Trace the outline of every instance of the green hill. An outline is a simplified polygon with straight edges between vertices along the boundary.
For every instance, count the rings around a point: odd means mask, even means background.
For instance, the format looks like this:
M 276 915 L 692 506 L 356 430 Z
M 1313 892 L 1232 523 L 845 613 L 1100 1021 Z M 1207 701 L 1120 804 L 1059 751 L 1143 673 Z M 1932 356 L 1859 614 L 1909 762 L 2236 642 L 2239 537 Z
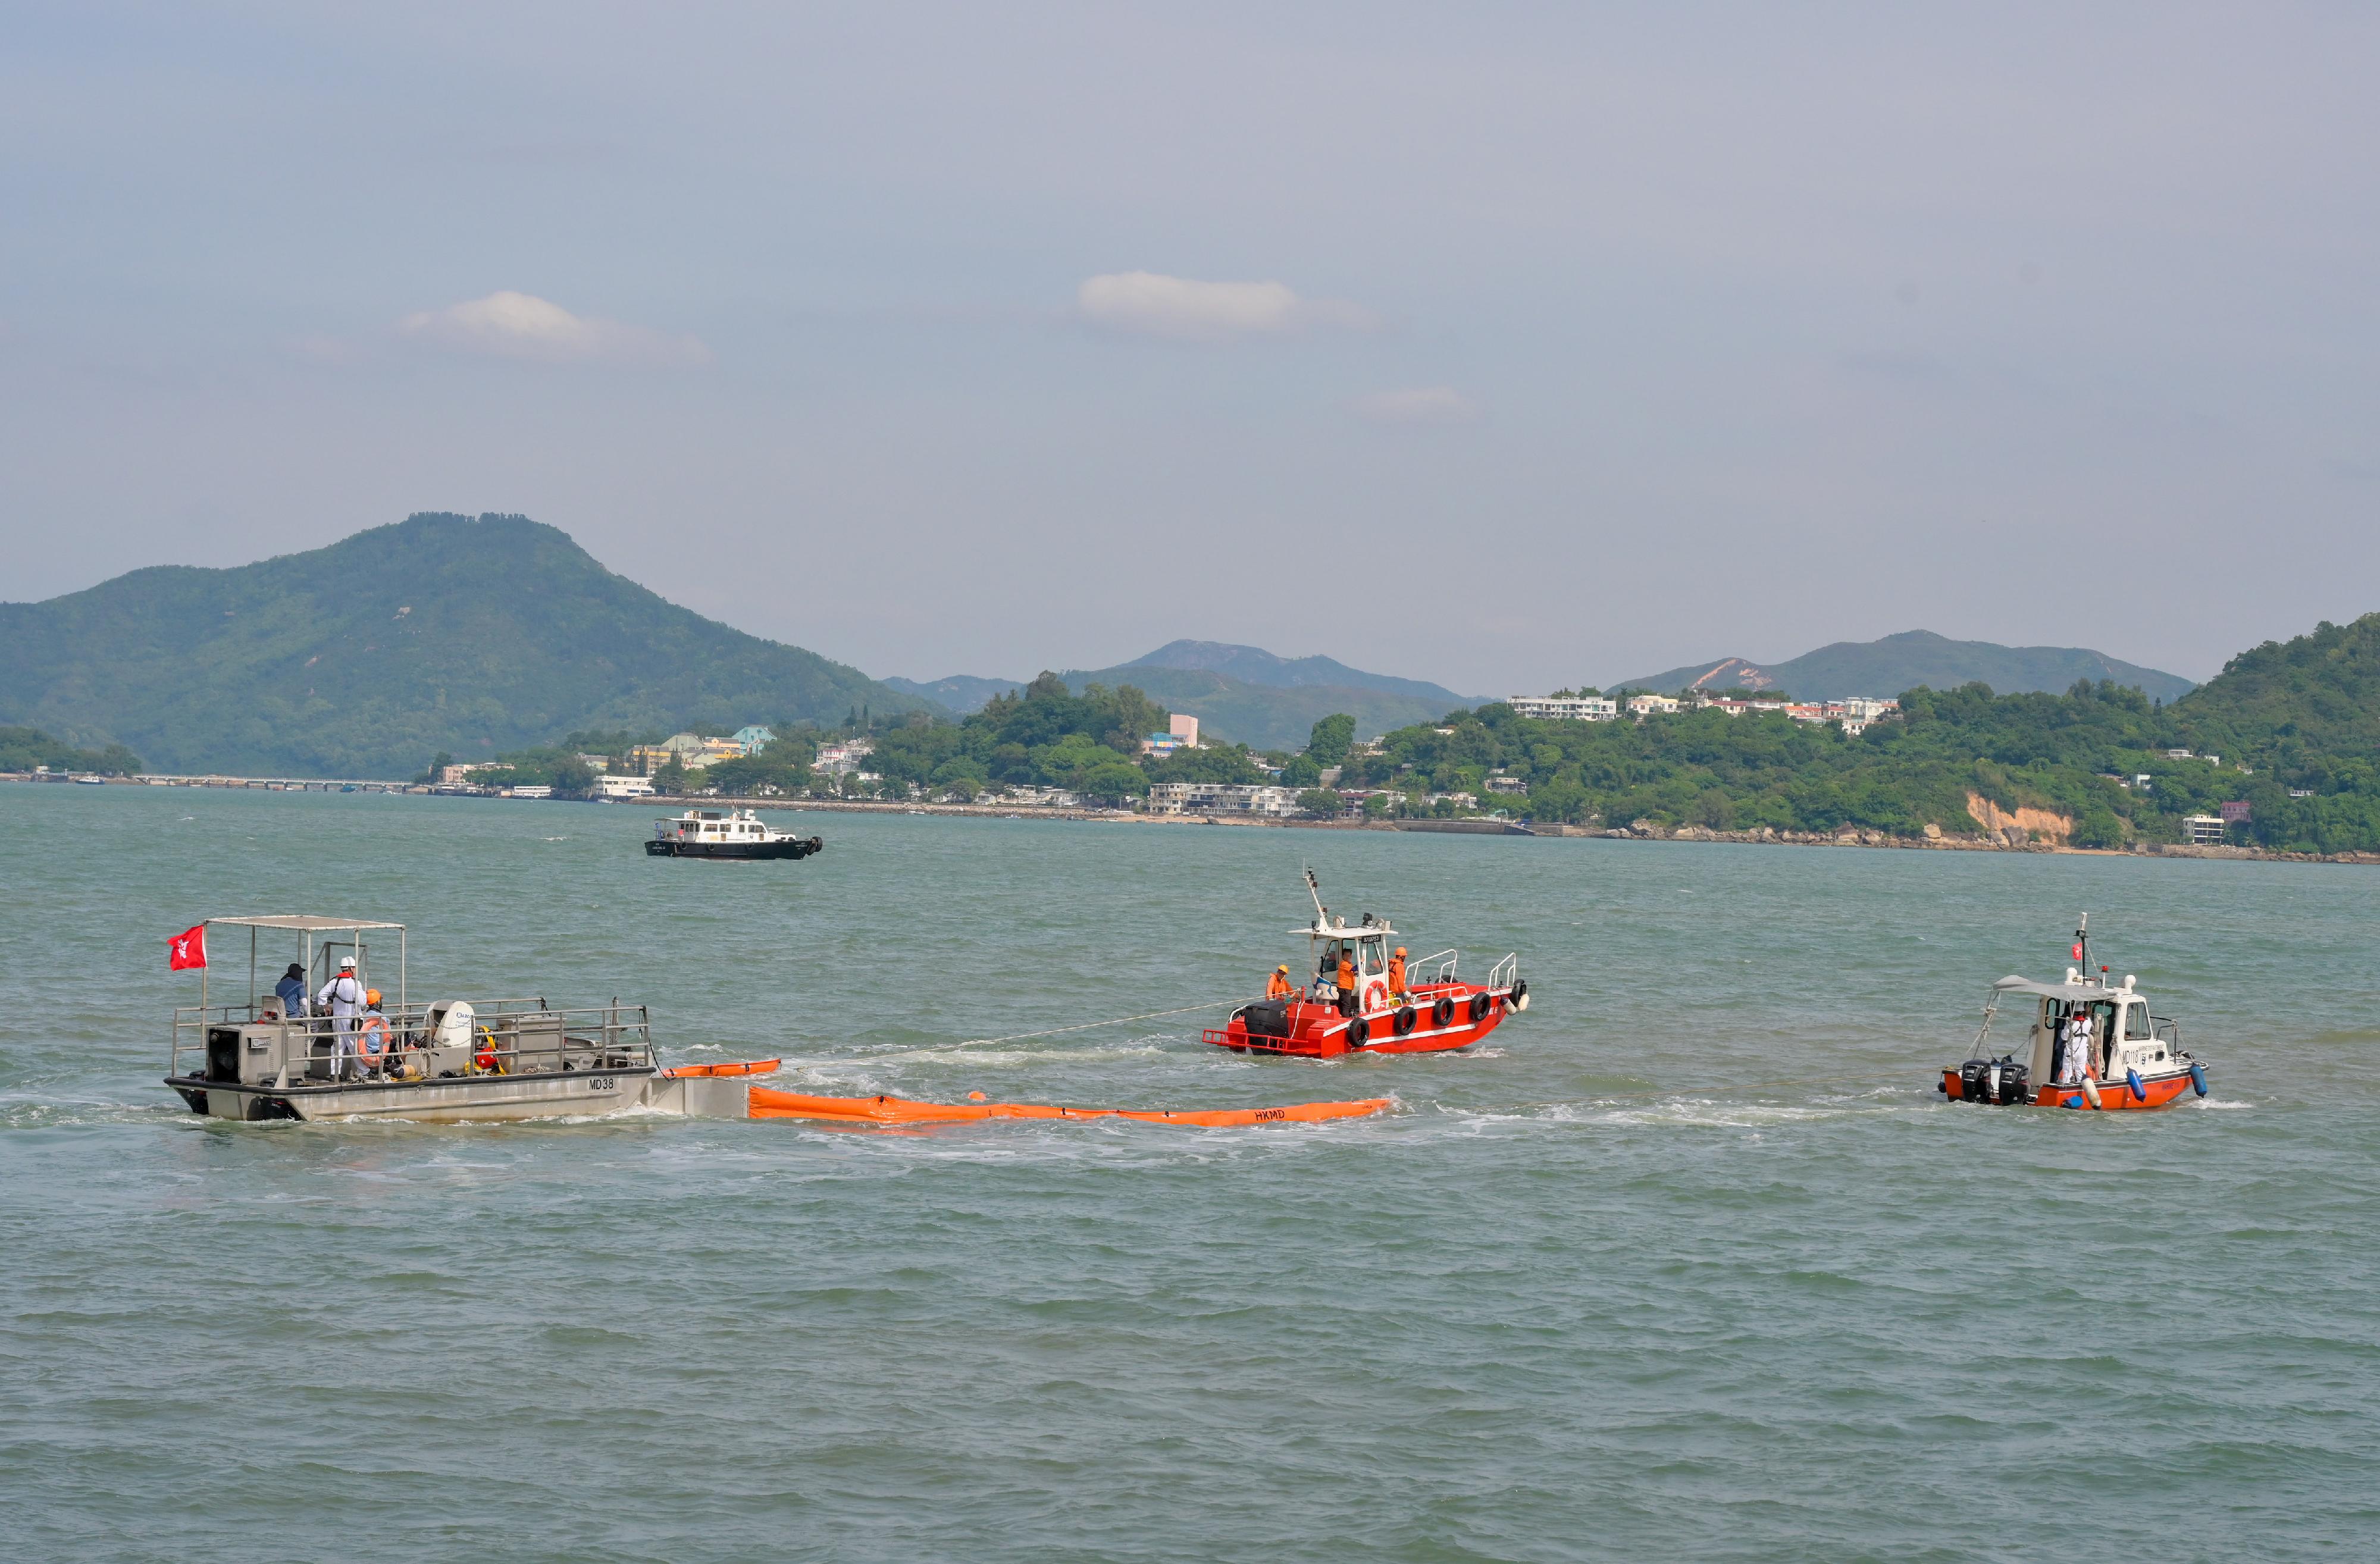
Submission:
M 655 730 L 808 719 L 832 725 L 863 704 L 879 715 L 929 706 L 808 651 L 752 637 L 679 607 L 603 567 L 560 530 L 519 516 L 421 514 L 317 550 L 225 570 L 165 565 L 136 571 L 81 592 L 33 604 L 0 604 L 0 723 L 35 725 L 76 746 L 129 746 L 157 770 L 382 777 L 413 774 L 439 749 L 468 760 L 551 741 L 577 729 Z
M 1358 737 L 1368 738 L 1409 723 L 1432 720 L 1476 702 L 1436 684 L 1361 671 L 1322 655 L 1286 660 L 1257 647 L 1179 639 L 1130 662 L 1095 671 L 1070 670 L 1062 676 L 1076 693 L 1095 683 L 1111 689 L 1131 685 L 1172 710 L 1198 716 L 1204 734 L 1264 749 L 1300 749 L 1307 740 L 1314 721 L 1337 712 L 1355 717 Z M 1026 682 L 956 675 L 928 683 L 892 678 L 885 683 L 899 690 L 938 702 L 962 713 L 981 709 L 993 697 L 1018 691 Z
M 1302 749 L 1315 721 L 1337 712 L 1354 716 L 1358 738 L 1369 738 L 1407 724 L 1437 721 L 1446 713 L 1475 702 L 1433 683 L 1367 673 L 1319 655 L 1288 660 L 1255 647 L 1179 639 L 1130 662 L 1098 671 L 1070 671 L 1062 676 L 1078 691 L 1093 682 L 1111 687 L 1131 684 L 1171 709 L 1199 717 L 1203 734 L 1261 749 Z
M 1069 671 L 1062 677 L 1077 694 L 1094 683 L 1111 687 L 1132 685 L 1167 709 L 1198 716 L 1203 738 L 1245 744 L 1256 749 L 1303 749 L 1315 721 L 1338 712 L 1354 717 L 1358 737 L 1370 737 L 1413 722 L 1436 721 L 1447 711 L 1468 704 L 1458 697 L 1443 702 L 1367 688 L 1321 685 L 1287 687 L 1258 685 L 1210 671 L 1129 664 L 1095 672 Z
M 1995 810 L 2039 809 L 2066 819 L 2075 844 L 2104 847 L 2183 841 L 2189 816 L 2217 816 L 2231 805 L 2230 840 L 2320 853 L 2380 852 L 2380 613 L 2239 654 L 2217 678 L 2168 705 L 2112 678 L 2078 683 L 2063 693 L 1996 693 L 1985 684 L 1902 690 L 1900 715 L 1854 734 L 1779 715 L 1730 717 L 1706 707 L 1637 721 L 1575 722 L 1524 720 L 1499 702 L 1444 725 L 1419 725 L 1388 734 L 1378 750 L 1352 759 L 1341 783 L 1388 790 L 1369 806 L 1402 812 L 1439 808 L 1431 795 L 1484 790 L 1491 774 L 1506 779 L 1508 805 L 1536 818 L 1827 832 L 1846 825 L 1912 836 L 1930 826 L 1953 836 L 1981 832 Z
M 2125 662 L 2086 649 L 2040 647 L 2014 648 L 1985 642 L 1955 640 L 1918 629 L 1864 643 L 1835 643 L 1787 661 L 1766 665 L 1733 657 L 1683 667 L 1608 686 L 1672 693 L 1686 687 L 1779 689 L 1801 699 L 1820 700 L 1861 696 L 1889 697 L 1920 685 L 1941 691 L 1980 682 L 2000 694 L 2065 691 L 2078 682 L 2108 681 L 2140 689 L 2153 698 L 2171 702 L 2193 688 L 2191 680 Z

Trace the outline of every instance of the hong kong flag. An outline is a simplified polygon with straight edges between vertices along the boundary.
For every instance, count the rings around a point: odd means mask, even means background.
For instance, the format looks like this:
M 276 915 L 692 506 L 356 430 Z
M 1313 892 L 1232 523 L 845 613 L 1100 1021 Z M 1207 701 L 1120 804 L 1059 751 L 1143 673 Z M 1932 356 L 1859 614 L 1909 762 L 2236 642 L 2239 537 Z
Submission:
M 169 970 L 176 971 L 207 967 L 207 961 L 204 940 L 204 925 L 200 924 L 169 940 Z

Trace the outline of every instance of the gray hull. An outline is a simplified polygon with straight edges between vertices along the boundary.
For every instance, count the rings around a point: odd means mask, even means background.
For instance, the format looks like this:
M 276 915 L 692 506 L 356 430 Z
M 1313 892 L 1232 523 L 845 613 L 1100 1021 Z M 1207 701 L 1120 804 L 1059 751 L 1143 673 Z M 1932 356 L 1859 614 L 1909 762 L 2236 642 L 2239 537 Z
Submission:
M 247 1121 L 286 1119 L 311 1121 L 360 1117 L 391 1118 L 419 1121 L 510 1121 L 611 1113 L 643 1105 L 662 1083 L 651 1066 L 625 1070 L 468 1076 L 413 1082 L 328 1083 L 283 1086 L 227 1085 L 191 1077 L 169 1077 L 167 1082 L 194 1110 L 213 1117 Z

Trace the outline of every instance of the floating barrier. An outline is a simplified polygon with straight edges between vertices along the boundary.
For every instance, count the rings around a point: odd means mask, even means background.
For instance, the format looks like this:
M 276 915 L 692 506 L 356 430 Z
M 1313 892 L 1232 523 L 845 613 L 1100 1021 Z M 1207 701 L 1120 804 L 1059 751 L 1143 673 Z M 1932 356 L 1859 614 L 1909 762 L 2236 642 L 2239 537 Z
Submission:
M 747 1112 L 751 1118 L 785 1118 L 867 1126 L 900 1126 L 977 1121 L 999 1119 L 1051 1120 L 1123 1119 L 1146 1122 L 1203 1128 L 1248 1126 L 1280 1122 L 1315 1122 L 1366 1116 L 1390 1109 L 1391 1098 L 1308 1103 L 1254 1109 L 1190 1110 L 1099 1109 L 975 1101 L 953 1104 L 923 1102 L 889 1097 L 832 1097 L 751 1087 Z
M 782 1065 L 782 1058 L 760 1061 L 680 1065 L 662 1072 L 663 1078 L 723 1077 L 746 1076 L 773 1073 Z

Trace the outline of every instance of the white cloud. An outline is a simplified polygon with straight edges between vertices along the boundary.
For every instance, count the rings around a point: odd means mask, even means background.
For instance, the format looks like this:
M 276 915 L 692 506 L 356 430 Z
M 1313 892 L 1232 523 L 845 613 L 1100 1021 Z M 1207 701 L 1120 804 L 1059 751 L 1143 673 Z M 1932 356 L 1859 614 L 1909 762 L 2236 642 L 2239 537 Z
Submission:
M 578 317 L 549 300 L 506 289 L 480 298 L 405 317 L 397 325 L 401 333 L 457 351 L 556 363 L 625 363 L 653 365 L 688 365 L 710 362 L 711 351 L 695 336 L 677 336 L 608 320 Z
M 1384 424 L 1405 425 L 1432 424 L 1444 425 L 1468 423 L 1477 419 L 1477 408 L 1471 401 L 1450 385 L 1379 392 L 1358 399 L 1355 409 L 1366 420 Z
M 1219 342 L 1251 336 L 1289 334 L 1314 327 L 1368 329 L 1377 322 L 1369 312 L 1344 300 L 1304 299 L 1281 282 L 1207 282 L 1144 272 L 1100 274 L 1086 280 L 1077 290 L 1077 311 L 1084 320 L 1108 330 L 1184 341 Z

